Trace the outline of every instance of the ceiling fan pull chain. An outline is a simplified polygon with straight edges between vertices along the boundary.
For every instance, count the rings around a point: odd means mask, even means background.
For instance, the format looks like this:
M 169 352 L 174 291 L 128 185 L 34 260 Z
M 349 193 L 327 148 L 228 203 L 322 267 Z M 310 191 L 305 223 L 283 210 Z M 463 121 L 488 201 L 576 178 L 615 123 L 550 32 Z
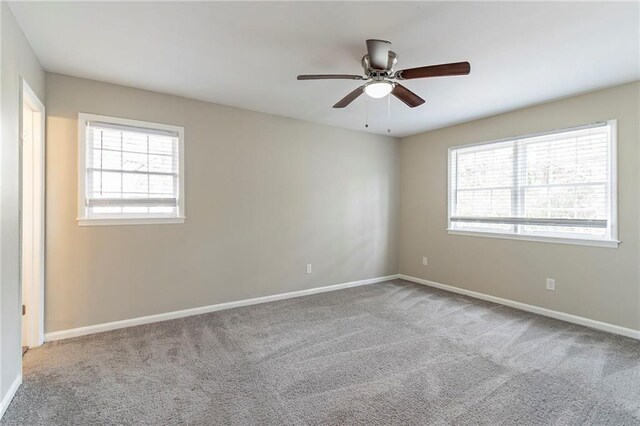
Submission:
M 390 122 L 391 118 L 390 101 L 390 95 L 387 95 L 387 132 L 390 133 L 391 133 Z
M 369 96 L 365 97 L 365 128 L 367 128 L 369 127 L 368 122 L 368 97 Z

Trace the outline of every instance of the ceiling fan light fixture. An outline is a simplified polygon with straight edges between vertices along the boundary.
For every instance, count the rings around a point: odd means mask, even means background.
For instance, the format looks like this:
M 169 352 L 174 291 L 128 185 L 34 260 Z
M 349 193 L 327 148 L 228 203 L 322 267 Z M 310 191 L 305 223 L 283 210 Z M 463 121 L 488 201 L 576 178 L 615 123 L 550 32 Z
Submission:
M 367 95 L 373 98 L 382 98 L 390 94 L 393 89 L 393 83 L 386 81 L 376 81 L 369 83 L 365 86 L 364 90 Z

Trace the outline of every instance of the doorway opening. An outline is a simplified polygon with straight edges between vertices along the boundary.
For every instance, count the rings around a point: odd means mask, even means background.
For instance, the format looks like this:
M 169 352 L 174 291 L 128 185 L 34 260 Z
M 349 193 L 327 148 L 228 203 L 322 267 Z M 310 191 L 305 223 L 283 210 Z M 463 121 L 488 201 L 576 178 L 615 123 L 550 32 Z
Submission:
M 25 80 L 21 79 L 20 149 L 21 157 L 21 201 L 20 205 L 21 243 L 21 292 L 22 314 L 22 348 L 23 356 L 27 348 L 41 345 L 44 340 L 44 223 L 45 205 L 45 107 L 29 86 Z

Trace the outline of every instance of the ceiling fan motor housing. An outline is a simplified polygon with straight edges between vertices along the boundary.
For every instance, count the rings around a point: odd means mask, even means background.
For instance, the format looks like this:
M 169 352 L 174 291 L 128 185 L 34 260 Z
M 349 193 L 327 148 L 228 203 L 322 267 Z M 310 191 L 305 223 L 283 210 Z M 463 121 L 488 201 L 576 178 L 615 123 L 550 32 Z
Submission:
M 361 61 L 362 66 L 364 70 L 364 74 L 371 77 L 379 76 L 380 75 L 389 76 L 393 73 L 393 69 L 397 62 L 397 56 L 394 51 L 389 51 L 388 55 L 388 59 L 386 69 L 378 69 L 373 67 L 368 54 L 364 55 Z

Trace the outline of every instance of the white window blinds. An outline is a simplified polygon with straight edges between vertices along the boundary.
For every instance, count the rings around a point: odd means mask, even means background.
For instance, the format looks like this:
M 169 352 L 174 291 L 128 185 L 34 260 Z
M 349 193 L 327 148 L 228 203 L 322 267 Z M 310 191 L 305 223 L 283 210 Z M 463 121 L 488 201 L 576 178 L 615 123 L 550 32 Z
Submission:
M 449 152 L 449 215 L 450 229 L 522 235 L 604 240 L 614 240 L 614 183 L 612 123 L 608 122 L 544 134 L 503 141 L 453 148 Z
M 85 218 L 168 218 L 180 216 L 180 135 L 178 131 L 156 128 L 122 124 L 115 122 L 88 120 L 85 123 L 85 195 L 84 200 Z

